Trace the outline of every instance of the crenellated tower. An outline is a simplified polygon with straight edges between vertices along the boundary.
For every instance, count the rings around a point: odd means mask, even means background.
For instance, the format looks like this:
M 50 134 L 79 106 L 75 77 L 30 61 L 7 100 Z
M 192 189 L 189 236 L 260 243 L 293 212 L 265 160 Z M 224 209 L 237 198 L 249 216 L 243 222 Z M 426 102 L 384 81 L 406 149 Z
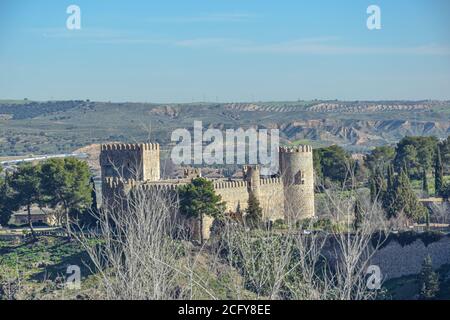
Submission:
M 280 175 L 282 179 L 284 187 L 285 218 L 289 221 L 296 221 L 301 219 L 310 218 L 315 215 L 314 190 L 313 148 L 305 145 L 292 148 L 282 146 L 279 150 Z
M 111 144 L 101 144 L 100 161 L 102 180 L 102 190 L 110 190 L 108 181 L 116 180 L 131 181 L 156 181 L 160 180 L 160 148 L 159 144 L 155 143 L 127 144 L 117 143 Z M 108 192 L 104 192 L 104 197 L 109 197 Z

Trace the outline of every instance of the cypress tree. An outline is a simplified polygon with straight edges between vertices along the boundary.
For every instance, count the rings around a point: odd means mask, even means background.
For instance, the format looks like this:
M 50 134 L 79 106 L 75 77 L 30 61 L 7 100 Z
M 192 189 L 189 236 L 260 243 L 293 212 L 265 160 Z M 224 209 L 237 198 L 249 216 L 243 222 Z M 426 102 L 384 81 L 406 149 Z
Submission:
M 372 202 L 376 200 L 377 199 L 383 199 L 386 191 L 386 187 L 385 180 L 383 176 L 382 171 L 378 168 L 377 168 L 371 178 L 370 181 L 371 198 Z
M 437 152 L 435 162 L 434 171 L 435 169 L 435 195 L 437 196 L 441 196 L 442 194 L 443 180 L 443 170 L 442 159 L 440 149 L 438 145 Z
M 383 201 L 383 206 L 385 209 L 390 207 L 392 204 L 394 200 L 394 194 L 395 176 L 394 169 L 393 165 L 389 165 L 387 170 L 387 174 L 386 191 L 384 194 Z
M 391 163 L 388 167 L 387 172 L 387 188 L 386 192 L 392 192 L 395 180 L 395 177 L 394 168 L 392 164 Z
M 426 223 L 426 229 L 429 230 L 430 228 L 430 214 L 428 210 L 427 209 L 425 221 Z
M 439 278 L 437 274 L 433 271 L 432 264 L 432 258 L 428 255 L 425 259 L 423 263 L 422 268 L 420 275 L 420 292 L 419 297 L 423 300 L 429 300 L 434 299 L 439 291 Z
M 355 201 L 354 209 L 354 213 L 355 217 L 354 218 L 354 222 L 353 226 L 355 231 L 356 231 L 360 230 L 363 222 L 363 214 L 361 204 L 359 199 L 357 198 Z
M 423 169 L 422 178 L 422 189 L 427 196 L 429 193 L 429 186 L 428 181 L 427 174 L 425 169 Z
M 371 202 L 375 202 L 375 201 L 377 197 L 377 190 L 375 178 L 372 176 L 369 180 L 369 184 L 370 192 Z
M 418 221 L 425 218 L 427 210 L 419 201 L 411 186 L 409 178 L 403 168 L 400 173 L 396 178 L 393 195 L 393 201 L 391 205 L 388 209 L 388 218 L 396 216 L 399 212 L 403 211 L 408 218 L 413 220 Z
M 242 212 L 240 201 L 238 201 L 237 208 L 236 207 L 236 212 L 237 214 L 241 214 L 241 210 Z
M 253 193 L 250 193 L 248 201 L 248 206 L 246 210 L 245 222 L 249 227 L 251 229 L 256 229 L 260 226 L 262 219 L 262 209 L 260 206 L 259 200 L 257 199 Z

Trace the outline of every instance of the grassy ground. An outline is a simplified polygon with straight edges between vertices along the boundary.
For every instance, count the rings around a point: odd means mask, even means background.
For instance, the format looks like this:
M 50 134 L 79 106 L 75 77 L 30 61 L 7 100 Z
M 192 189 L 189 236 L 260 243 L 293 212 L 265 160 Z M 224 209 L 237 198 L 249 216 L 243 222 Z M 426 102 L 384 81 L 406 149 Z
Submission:
M 12 241 L 0 241 L 0 300 L 2 299 L 1 286 L 5 281 L 15 281 L 20 278 L 21 289 L 17 299 L 74 299 L 101 298 L 98 288 L 99 282 L 98 278 L 90 271 L 94 269 L 89 263 L 90 259 L 85 251 L 76 242 L 54 237 L 40 237 L 37 242 L 20 243 Z M 243 288 L 242 279 L 237 271 L 227 265 L 219 263 L 218 268 L 211 272 L 210 263 L 214 260 L 206 251 L 196 252 L 196 268 L 195 273 L 202 283 L 219 299 L 231 299 L 236 298 L 235 288 Z M 81 289 L 71 290 L 63 287 L 67 276 L 67 266 L 76 265 L 81 268 Z M 204 291 L 194 285 L 192 294 L 194 299 L 208 299 L 212 298 Z M 250 299 L 255 299 L 255 294 L 243 289 L 240 296 Z M 187 279 L 180 276 L 179 285 L 185 287 L 189 287 L 186 283 Z
M 20 279 L 21 289 L 18 298 L 25 299 L 43 299 L 66 298 L 73 298 L 81 294 L 87 290 L 91 290 L 94 285 L 89 266 L 89 258 L 78 244 L 62 238 L 46 237 L 41 237 L 37 242 L 20 243 L 12 241 L 0 241 L 0 280 L 7 281 L 14 279 Z M 64 280 L 67 276 L 67 268 L 71 265 L 76 265 L 80 267 L 81 271 L 82 286 L 81 290 L 74 290 L 64 289 Z
M 435 192 L 434 175 L 430 175 L 427 175 L 429 187 L 429 191 L 428 192 L 430 196 L 432 196 L 436 193 Z M 420 191 L 422 190 L 422 180 L 411 180 L 411 184 L 413 189 L 419 192 Z M 444 183 L 450 183 L 450 176 L 444 176 Z

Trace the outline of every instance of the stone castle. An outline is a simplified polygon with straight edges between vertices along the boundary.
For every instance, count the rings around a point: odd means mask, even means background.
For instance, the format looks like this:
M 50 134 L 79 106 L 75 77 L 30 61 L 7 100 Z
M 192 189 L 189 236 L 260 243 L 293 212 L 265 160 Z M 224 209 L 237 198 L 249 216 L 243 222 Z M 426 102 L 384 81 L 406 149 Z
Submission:
M 263 219 L 274 221 L 280 219 L 287 221 L 296 221 L 315 216 L 313 155 L 311 146 L 299 146 L 294 148 L 280 147 L 279 152 L 279 175 L 265 178 L 260 176 L 259 166 L 243 166 L 243 179 L 212 179 L 216 193 L 220 195 L 226 204 L 226 209 L 229 213 L 244 212 L 247 206 L 249 195 L 253 194 L 258 199 L 263 210 Z M 103 202 L 107 203 L 112 201 L 115 197 L 136 187 L 148 189 L 155 188 L 176 192 L 178 186 L 189 183 L 193 179 L 202 175 L 200 169 L 185 169 L 183 179 L 161 180 L 160 175 L 160 145 L 155 143 L 147 143 L 143 144 L 107 144 L 101 145 L 100 162 L 101 167 Z

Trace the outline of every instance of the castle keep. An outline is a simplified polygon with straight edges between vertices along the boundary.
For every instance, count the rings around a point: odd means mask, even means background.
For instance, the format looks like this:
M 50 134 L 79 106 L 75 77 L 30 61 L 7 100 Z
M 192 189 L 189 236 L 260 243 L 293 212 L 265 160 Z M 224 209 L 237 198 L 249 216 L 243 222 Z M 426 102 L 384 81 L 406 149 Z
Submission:
M 237 212 L 239 207 L 242 212 L 246 209 L 249 195 L 254 194 L 259 200 L 265 220 L 272 220 L 283 219 L 290 221 L 313 217 L 315 213 L 314 202 L 314 182 L 313 155 L 311 146 L 301 146 L 293 148 L 283 147 L 279 149 L 279 157 L 280 171 L 277 176 L 265 178 L 260 176 L 259 166 L 243 166 L 243 179 L 214 179 L 213 183 L 216 193 L 220 195 L 226 204 L 227 212 Z M 117 196 L 137 187 L 146 189 L 157 188 L 176 192 L 178 186 L 189 183 L 193 178 L 200 177 L 201 173 L 199 169 L 184 169 L 184 179 L 160 180 L 160 148 L 159 144 L 146 143 L 148 144 L 105 144 L 101 146 L 100 160 L 102 179 L 102 190 L 104 203 L 110 203 Z

